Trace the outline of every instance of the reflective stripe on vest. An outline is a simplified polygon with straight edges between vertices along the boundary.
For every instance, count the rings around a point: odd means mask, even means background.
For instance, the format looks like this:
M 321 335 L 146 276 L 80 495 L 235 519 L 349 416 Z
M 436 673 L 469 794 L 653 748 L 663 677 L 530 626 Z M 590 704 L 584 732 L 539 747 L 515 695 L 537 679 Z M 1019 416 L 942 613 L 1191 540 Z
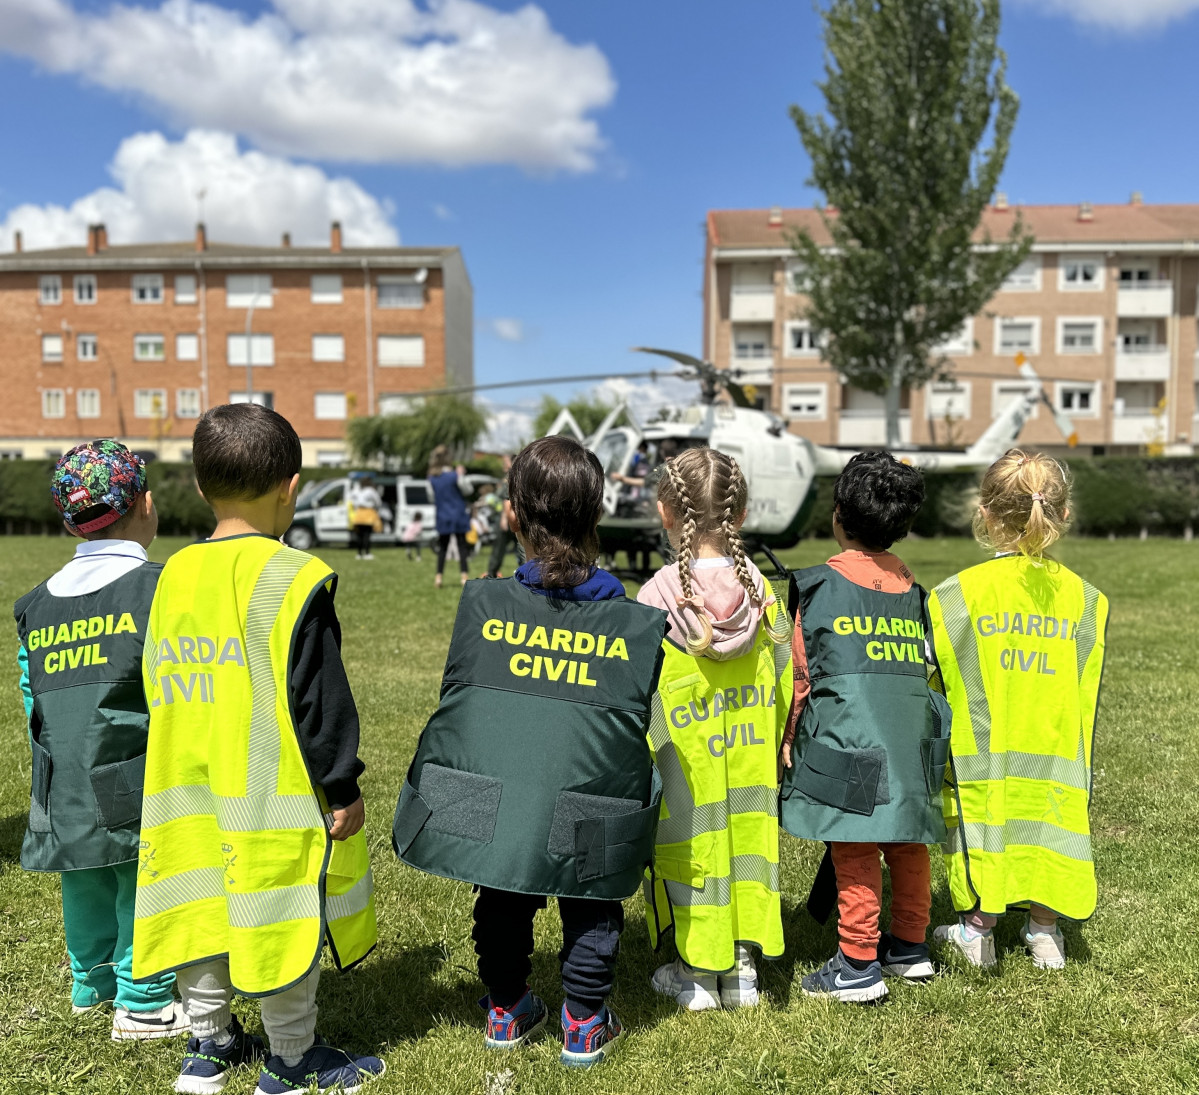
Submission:
M 362 959 L 375 943 L 373 889 L 364 834 L 336 843 L 326 835 L 323 798 L 310 782 L 291 713 L 288 680 L 295 634 L 313 593 L 334 578 L 324 563 L 265 538 L 249 537 L 194 545 L 175 555 L 164 570 L 152 612 L 143 663 L 151 714 L 134 937 L 134 974 L 139 979 L 227 953 L 233 985 L 245 995 L 269 995 L 299 981 L 316 963 L 326 931 L 337 963 L 344 967 Z
M 1092 769 L 1091 750 L 1104 649 L 1107 602 L 1100 592 L 1058 564 L 1038 568 L 1018 557 L 1003 557 L 970 569 L 940 585 L 929 602 L 934 638 L 947 693 L 955 712 L 951 759 L 954 794 L 945 796 L 947 867 L 956 908 L 1000 914 L 1010 905 L 1033 901 L 1073 919 L 1086 919 L 1094 910 L 1096 895 L 1088 816 Z

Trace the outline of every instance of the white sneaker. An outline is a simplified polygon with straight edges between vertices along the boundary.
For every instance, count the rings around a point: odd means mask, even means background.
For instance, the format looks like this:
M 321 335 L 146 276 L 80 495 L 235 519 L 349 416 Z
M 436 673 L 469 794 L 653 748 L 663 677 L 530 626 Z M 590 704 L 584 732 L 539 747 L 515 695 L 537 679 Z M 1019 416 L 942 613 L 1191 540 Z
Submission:
M 1065 967 L 1066 961 L 1064 937 L 1059 927 L 1055 924 L 1053 933 L 1031 932 L 1031 922 L 1027 920 L 1021 932 L 1021 938 L 1037 967 L 1043 969 L 1061 969 Z
M 752 949 L 742 944 L 736 944 L 736 968 L 731 972 L 717 977 L 721 1006 L 729 1009 L 756 1006 L 761 1002 L 757 986 L 758 977 Z
M 717 975 L 694 970 L 680 958 L 656 969 L 650 980 L 655 991 L 675 998 L 678 1003 L 688 1010 L 695 1011 L 720 1008 L 718 981 Z
M 111 1035 L 113 1040 L 149 1040 L 171 1037 L 189 1032 L 189 1023 L 182 1005 L 176 1002 L 156 1010 L 145 1012 L 132 1012 L 122 1006 L 115 1009 Z
M 935 941 L 952 944 L 971 965 L 982 968 L 993 968 L 997 963 L 995 944 L 993 934 L 989 931 L 978 935 L 971 939 L 966 938 L 963 924 L 959 923 L 934 928 L 933 937 Z

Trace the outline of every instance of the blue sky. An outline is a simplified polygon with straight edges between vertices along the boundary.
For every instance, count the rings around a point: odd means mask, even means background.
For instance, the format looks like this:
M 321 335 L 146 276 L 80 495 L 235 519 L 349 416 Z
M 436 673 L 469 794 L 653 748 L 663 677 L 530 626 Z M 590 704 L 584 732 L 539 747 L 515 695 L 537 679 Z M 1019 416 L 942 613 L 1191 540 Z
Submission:
M 805 157 L 786 111 L 791 102 L 817 107 L 821 57 L 818 20 L 810 3 L 772 0 L 546 0 L 536 9 L 509 2 L 380 0 L 203 0 L 110 4 L 96 0 L 0 0 L 0 249 L 20 226 L 29 248 L 76 240 L 88 219 L 106 219 L 113 239 L 187 237 L 196 213 L 195 190 L 203 183 L 210 238 L 276 240 L 282 227 L 317 241 L 332 215 L 341 217 L 352 240 L 461 245 L 475 285 L 478 381 L 643 369 L 628 347 L 641 343 L 699 350 L 702 219 L 709 208 L 813 204 Z M 1199 201 L 1199 144 L 1193 140 L 1199 0 L 1007 0 L 1003 40 L 1022 110 L 1003 186 L 1017 202 L 1120 202 L 1138 188 L 1151 203 Z M 518 409 L 535 391 L 495 395 L 495 402 Z

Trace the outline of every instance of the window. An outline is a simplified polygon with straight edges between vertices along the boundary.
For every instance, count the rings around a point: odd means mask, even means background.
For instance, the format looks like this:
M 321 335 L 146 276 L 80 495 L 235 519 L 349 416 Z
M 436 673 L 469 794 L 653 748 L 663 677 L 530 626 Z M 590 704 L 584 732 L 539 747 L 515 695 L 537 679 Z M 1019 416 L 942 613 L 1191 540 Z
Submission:
M 1144 263 L 1127 263 L 1122 265 L 1119 274 L 1119 282 L 1121 287 L 1131 287 L 1153 281 L 1153 270 L 1150 264 Z
M 162 389 L 139 389 L 134 391 L 134 417 L 141 419 L 157 419 L 166 417 L 167 413 L 166 392 Z
M 62 297 L 61 275 L 42 275 L 39 279 L 39 302 L 44 305 L 57 305 L 61 303 Z
M 1073 382 L 1059 383 L 1055 386 L 1058 410 L 1066 413 L 1086 417 L 1096 417 L 1099 412 L 1099 382 Z
M 200 391 L 196 389 L 178 389 L 176 393 L 176 416 L 181 419 L 198 418 L 201 412 Z
M 41 336 L 42 352 L 42 361 L 47 362 L 61 362 L 63 358 L 63 336 L 56 334 L 45 334 Z
M 346 462 L 346 454 L 344 450 L 324 450 L 318 449 L 316 455 L 317 467 L 342 467 Z
M 995 325 L 995 355 L 1009 355 L 1018 353 L 1035 354 L 1039 353 L 1040 319 L 1035 317 L 998 318 Z
M 1101 320 L 1097 318 L 1084 318 L 1065 317 L 1058 320 L 1058 352 L 1065 354 L 1093 354 L 1099 352 L 1101 345 Z
M 274 362 L 273 334 L 251 334 L 249 364 L 256 366 L 272 366 Z M 246 336 L 242 334 L 228 334 L 227 339 L 227 361 L 230 366 L 245 366 L 247 362 L 247 353 Z
M 737 294 L 749 294 L 774 295 L 774 265 L 766 263 L 739 263 L 732 267 L 732 293 Z
M 811 282 L 806 265 L 796 260 L 789 260 L 786 267 L 786 290 L 792 294 L 804 294 L 809 291 Z
M 255 310 L 265 309 L 273 307 L 272 281 L 270 275 L 252 274 L 239 274 L 226 276 L 226 305 L 231 308 L 248 308 L 252 304 Z
M 176 275 L 174 283 L 175 304 L 189 304 L 197 302 L 197 278 L 193 275 Z
M 199 359 L 199 343 L 197 334 L 189 333 L 181 333 L 176 335 L 176 361 L 194 361 Z
M 229 402 L 234 404 L 250 402 L 273 409 L 273 392 L 253 391 L 252 400 L 248 400 L 245 391 L 240 392 L 231 392 L 229 398 Z
M 1041 287 L 1041 259 L 1039 255 L 1029 257 L 1016 268 L 1003 282 L 1001 289 L 1007 291 L 1039 291 Z
M 1156 382 L 1120 382 L 1115 385 L 1113 412 L 1116 417 L 1137 416 L 1146 416 L 1158 413 L 1164 401 L 1165 395 L 1165 384 Z
M 1073 290 L 1102 289 L 1104 280 L 1104 267 L 1100 259 L 1095 257 L 1073 258 L 1063 256 L 1060 261 L 1059 272 L 1060 276 L 1059 288 L 1063 290 Z
M 1008 409 L 1013 402 L 1023 400 L 1028 391 L 1028 383 L 1021 381 L 996 381 L 993 386 L 992 407 L 992 418 L 998 418 Z M 1029 417 L 1034 418 L 1038 417 L 1039 401 L 1034 407 Z
M 378 308 L 421 308 L 424 303 L 424 292 L 423 285 L 409 278 L 379 277 L 377 286 Z
M 927 418 L 935 420 L 958 420 L 969 419 L 971 415 L 971 382 L 948 381 L 930 383 L 925 390 L 925 406 Z
M 46 418 L 61 418 L 65 416 L 65 395 L 63 389 L 43 389 L 42 394 L 42 415 Z
M 380 395 L 378 402 L 378 411 L 380 415 L 401 415 L 410 413 L 413 409 L 412 401 L 407 397 L 395 395 Z
M 820 338 L 819 333 L 813 329 L 808 321 L 788 321 L 785 326 L 785 353 L 787 357 L 818 356 L 820 351 Z
M 135 335 L 134 350 L 134 359 L 140 361 L 165 361 L 165 341 L 164 336 L 157 334 Z
M 392 366 L 420 367 L 425 364 L 425 349 L 423 335 L 379 335 L 378 340 L 378 365 L 383 367 Z
M 83 361 L 92 361 L 98 359 L 98 337 L 93 334 L 79 334 L 76 341 L 77 359 Z
M 742 325 L 734 328 L 734 358 L 741 360 L 753 360 L 766 359 L 772 357 L 771 338 L 771 327 L 767 325 Z
M 933 349 L 937 353 L 952 357 L 970 356 L 974 349 L 974 321 L 972 317 L 965 320 L 960 329 Z
M 342 276 L 338 274 L 316 274 L 311 276 L 311 303 L 332 304 L 342 303 Z
M 1131 353 L 1144 352 L 1157 348 L 1155 337 L 1154 324 L 1148 321 L 1125 321 L 1121 320 L 1118 335 L 1119 346 L 1122 351 Z
M 92 304 L 96 302 L 97 296 L 97 283 L 95 275 L 76 275 L 73 282 L 74 286 L 74 299 L 76 304 Z
M 792 419 L 813 420 L 823 420 L 827 418 L 827 384 L 785 384 L 782 391 L 784 415 Z
M 344 392 L 316 392 L 314 399 L 314 418 L 325 420 L 344 420 L 347 416 L 347 400 Z
M 81 389 L 77 389 L 77 417 L 82 418 L 100 418 L 100 391 L 96 389 Z
M 417 485 L 404 485 L 404 504 L 407 506 L 421 506 L 431 504 L 428 487 L 419 484 Z
M 318 335 L 312 336 L 312 361 L 317 362 L 344 362 L 344 339 L 342 335 Z
M 164 280 L 162 274 L 139 274 L 132 277 L 132 298 L 135 303 L 162 303 L 164 296 Z

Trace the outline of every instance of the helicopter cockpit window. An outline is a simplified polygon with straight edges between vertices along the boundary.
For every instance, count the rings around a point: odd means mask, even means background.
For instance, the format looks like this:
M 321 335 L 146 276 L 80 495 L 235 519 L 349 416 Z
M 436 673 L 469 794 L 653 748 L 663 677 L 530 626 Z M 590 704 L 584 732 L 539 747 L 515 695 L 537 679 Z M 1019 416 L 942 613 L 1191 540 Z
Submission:
M 623 470 L 624 461 L 630 450 L 630 440 L 621 432 L 610 432 L 602 438 L 596 447 L 595 452 L 604 470 L 605 474 L 609 475 Z

